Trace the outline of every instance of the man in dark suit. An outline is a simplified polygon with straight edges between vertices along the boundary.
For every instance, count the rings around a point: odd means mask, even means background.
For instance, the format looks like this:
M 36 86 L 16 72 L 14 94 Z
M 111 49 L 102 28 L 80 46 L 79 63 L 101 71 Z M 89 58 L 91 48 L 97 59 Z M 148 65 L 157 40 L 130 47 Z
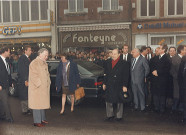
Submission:
M 129 52 L 128 54 L 129 48 L 127 44 L 126 44 L 124 45 L 122 51 L 123 49 L 123 53 L 120 57 L 121 59 L 127 61 L 129 64 L 130 65 L 132 57 L 132 56 Z
M 19 86 L 18 84 L 19 92 L 19 97 L 21 101 L 21 106 L 23 115 L 24 114 L 30 114 L 30 109 L 28 107 L 28 84 L 29 68 L 30 60 L 29 56 L 31 55 L 31 47 L 29 46 L 25 46 L 24 49 L 24 54 L 19 58 L 18 63 L 18 82 Z
M 8 90 L 10 86 L 11 78 L 10 72 L 10 68 L 7 62 L 6 61 L 6 57 L 7 59 L 10 55 L 10 49 L 6 47 L 2 47 L 4 48 L 1 48 L 0 55 L 0 70 L 1 68 L 0 73 L 0 101 L 2 104 L 2 108 L 1 108 L 5 114 L 5 119 L 9 122 L 13 122 L 13 117 L 12 119 L 11 112 L 9 107 L 8 96 Z
M 145 111 L 145 86 L 146 78 L 149 73 L 149 66 L 147 61 L 144 57 L 140 55 L 140 50 L 136 48 L 135 47 L 132 51 L 133 59 L 132 58 L 131 69 L 131 82 L 132 90 L 134 95 L 134 99 L 135 109 L 136 110 L 140 109 L 141 111 Z
M 127 92 L 128 81 L 129 75 L 129 66 L 127 62 L 123 61 L 120 57 L 119 51 L 118 49 L 114 49 L 112 52 L 112 59 L 109 59 L 106 64 L 105 66 L 105 70 L 103 86 L 103 90 L 105 90 L 105 94 L 106 98 L 105 97 L 106 103 L 106 110 L 107 118 L 104 120 L 108 121 L 113 120 L 114 117 L 113 104 L 116 104 L 117 106 L 116 119 L 118 121 L 122 120 L 123 112 L 123 102 L 120 97 L 121 92 Z
M 160 56 L 155 58 L 158 59 L 154 61 L 157 63 L 153 63 L 156 65 L 154 69 L 154 71 L 152 71 L 152 74 L 155 79 L 157 82 L 157 88 L 155 92 L 154 90 L 154 96 L 153 98 L 155 107 L 155 111 L 163 113 L 165 110 L 166 100 L 166 96 L 167 92 L 166 91 L 168 87 L 169 83 L 168 84 L 169 79 L 169 75 L 171 63 L 167 55 L 166 54 L 168 48 L 167 45 L 160 45 L 159 52 Z
M 179 91 L 178 78 L 178 74 L 179 68 L 181 61 L 181 59 L 185 54 L 184 46 L 183 45 L 179 45 L 177 49 L 178 54 L 176 54 L 176 55 L 172 57 L 172 63 L 170 73 L 172 75 L 173 79 L 173 85 L 174 87 L 173 92 L 173 96 L 174 100 L 172 108 L 173 111 L 177 111 L 179 108 L 178 109 L 179 105 Z

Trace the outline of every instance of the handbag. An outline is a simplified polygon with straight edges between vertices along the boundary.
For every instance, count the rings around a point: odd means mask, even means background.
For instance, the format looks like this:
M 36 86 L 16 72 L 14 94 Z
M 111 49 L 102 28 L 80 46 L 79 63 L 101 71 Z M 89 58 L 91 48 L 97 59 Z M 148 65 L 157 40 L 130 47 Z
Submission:
M 75 99 L 78 100 L 79 100 L 85 96 L 84 88 L 83 87 L 79 87 L 76 91 L 75 89 Z
M 132 91 L 129 89 L 128 88 L 127 92 L 125 92 L 121 91 L 120 94 L 120 99 L 123 100 L 121 101 L 125 103 L 130 102 L 132 101 L 133 97 Z

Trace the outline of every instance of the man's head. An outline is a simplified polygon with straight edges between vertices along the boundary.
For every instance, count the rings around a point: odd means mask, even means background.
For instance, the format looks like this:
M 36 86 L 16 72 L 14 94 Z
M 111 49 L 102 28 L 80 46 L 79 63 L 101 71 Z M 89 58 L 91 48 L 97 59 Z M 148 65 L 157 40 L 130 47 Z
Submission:
M 132 51 L 132 54 L 134 58 L 137 58 L 140 54 L 140 50 L 138 48 L 134 48 Z
M 0 55 L 1 55 L 6 58 L 10 56 L 10 49 L 7 47 L 2 47 L 0 51 Z
M 179 54 L 183 56 L 186 54 L 186 46 L 182 45 L 179 45 L 177 49 L 178 54 Z
M 48 58 L 49 53 L 47 49 L 45 48 L 41 48 L 40 50 L 39 48 L 38 55 L 39 56 L 41 60 L 46 61 Z
M 150 46 L 147 47 L 148 53 L 151 53 L 152 50 Z
M 24 47 L 24 50 L 25 54 L 29 57 L 31 54 L 32 53 L 31 46 L 27 45 Z
M 174 47 L 170 47 L 169 50 L 169 55 L 171 56 L 175 56 L 176 54 L 176 48 Z
M 157 47 L 155 50 L 155 55 L 158 56 L 159 55 L 159 51 L 160 47 Z
M 113 49 L 112 52 L 112 59 L 115 60 L 120 56 L 119 51 L 119 49 Z
M 124 44 L 126 45 L 124 45 L 122 51 L 123 49 L 123 54 L 127 54 L 128 52 L 128 47 L 129 49 L 128 45 Z
M 148 51 L 146 46 L 142 46 L 141 49 L 141 54 L 145 56 L 148 54 Z
M 159 52 L 160 56 L 161 55 L 167 52 L 168 48 L 166 44 L 162 45 L 160 45 Z

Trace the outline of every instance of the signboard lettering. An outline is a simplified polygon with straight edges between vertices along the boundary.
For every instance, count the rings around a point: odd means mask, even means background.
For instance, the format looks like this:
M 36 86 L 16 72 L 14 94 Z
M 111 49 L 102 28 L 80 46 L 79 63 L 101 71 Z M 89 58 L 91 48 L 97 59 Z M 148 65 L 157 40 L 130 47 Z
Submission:
M 17 27 L 18 26 L 7 26 L 3 27 L 3 31 L 2 29 L 3 35 L 14 35 L 16 33 L 21 34 L 21 26 Z

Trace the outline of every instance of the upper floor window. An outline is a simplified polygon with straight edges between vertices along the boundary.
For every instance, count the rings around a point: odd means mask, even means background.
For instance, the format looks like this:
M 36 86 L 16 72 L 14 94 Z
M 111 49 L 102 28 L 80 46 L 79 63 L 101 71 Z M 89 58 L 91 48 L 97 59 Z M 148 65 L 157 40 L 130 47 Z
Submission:
M 119 5 L 119 1 L 117 0 L 103 0 L 102 2 L 103 10 L 118 10 Z
M 183 5 L 183 0 L 168 0 L 168 15 L 183 15 L 183 9 L 184 3 Z
M 140 12 L 140 16 L 155 16 L 155 10 L 156 4 L 155 6 L 156 2 L 155 0 L 141 0 L 140 3 L 140 10 L 141 8 Z
M 68 2 L 68 6 L 69 12 L 83 12 L 84 8 L 84 0 L 69 0 Z

